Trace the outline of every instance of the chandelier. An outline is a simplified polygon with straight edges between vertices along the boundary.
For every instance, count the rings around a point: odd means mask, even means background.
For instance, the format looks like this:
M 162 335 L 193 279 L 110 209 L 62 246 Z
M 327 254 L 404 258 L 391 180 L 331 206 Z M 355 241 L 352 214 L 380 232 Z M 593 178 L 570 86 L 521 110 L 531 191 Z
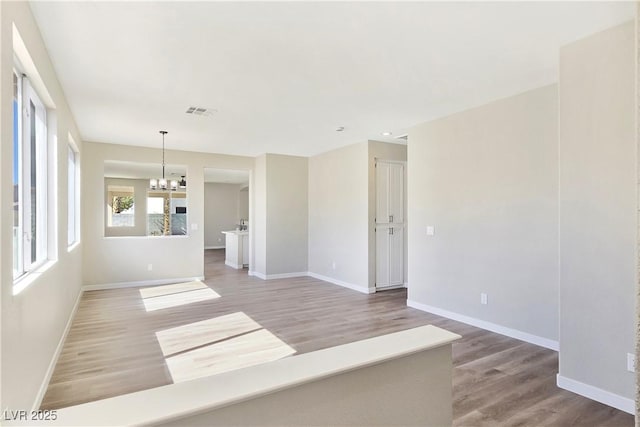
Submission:
M 149 183 L 150 189 L 154 190 L 159 189 L 164 190 L 168 190 L 167 181 L 165 177 L 165 135 L 169 132 L 162 130 L 158 132 L 162 135 L 162 179 L 151 178 Z M 178 181 L 174 180 L 170 180 L 170 190 L 177 190 L 178 186 Z M 184 176 L 182 180 L 184 182 Z M 185 185 L 186 187 L 186 180 Z

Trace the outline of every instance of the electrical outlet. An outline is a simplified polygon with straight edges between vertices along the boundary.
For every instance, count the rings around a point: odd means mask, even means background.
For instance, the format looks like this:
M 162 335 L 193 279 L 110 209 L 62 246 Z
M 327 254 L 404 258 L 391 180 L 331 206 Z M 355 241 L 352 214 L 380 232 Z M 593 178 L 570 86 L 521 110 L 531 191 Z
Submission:
M 198 224 L 196 223 L 192 223 L 191 226 L 191 230 L 193 231 L 197 231 L 198 229 Z
M 336 268 L 336 262 L 334 261 L 332 261 L 332 270 L 335 270 Z
M 216 240 L 220 243 L 222 240 L 223 239 L 219 238 Z
M 153 269 L 153 264 L 148 264 L 147 269 L 148 271 L 152 271 Z
M 485 293 L 481 293 L 480 298 L 482 306 L 483 305 L 487 305 L 488 303 L 488 295 Z
M 627 370 L 630 372 L 636 372 L 636 366 L 635 355 L 631 353 L 627 353 Z
M 434 236 L 435 232 L 435 227 L 433 226 L 427 226 L 426 231 L 428 236 Z

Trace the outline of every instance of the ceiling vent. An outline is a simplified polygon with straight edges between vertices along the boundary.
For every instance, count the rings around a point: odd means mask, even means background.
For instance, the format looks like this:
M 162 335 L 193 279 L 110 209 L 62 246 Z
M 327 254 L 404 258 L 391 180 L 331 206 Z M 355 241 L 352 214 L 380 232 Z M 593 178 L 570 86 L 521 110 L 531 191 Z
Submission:
M 212 117 L 217 111 L 217 110 L 209 108 L 190 106 L 186 111 L 185 113 L 191 115 L 195 115 L 207 117 Z

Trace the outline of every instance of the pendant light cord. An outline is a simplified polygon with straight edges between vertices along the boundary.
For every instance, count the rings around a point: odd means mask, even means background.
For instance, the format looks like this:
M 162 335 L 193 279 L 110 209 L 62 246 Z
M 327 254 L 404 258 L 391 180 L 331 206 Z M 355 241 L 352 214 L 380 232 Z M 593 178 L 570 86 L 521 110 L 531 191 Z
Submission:
M 163 181 L 165 178 L 165 135 L 169 132 L 165 131 L 159 131 L 162 135 L 162 175 Z

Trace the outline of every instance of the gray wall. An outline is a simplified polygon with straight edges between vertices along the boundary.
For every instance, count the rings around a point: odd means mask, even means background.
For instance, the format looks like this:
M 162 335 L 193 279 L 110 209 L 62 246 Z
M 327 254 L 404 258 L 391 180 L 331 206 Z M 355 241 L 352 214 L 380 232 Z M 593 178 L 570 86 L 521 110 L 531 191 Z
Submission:
M 204 188 L 204 247 L 207 248 L 225 246 L 225 236 L 222 231 L 234 230 L 240 219 L 240 214 L 239 210 L 242 185 L 238 184 L 214 183 L 205 183 Z M 244 191 L 245 198 L 248 200 L 248 191 Z M 248 202 L 247 204 L 247 213 L 248 211 Z
M 255 167 L 251 185 L 254 190 L 253 192 L 254 202 L 252 209 L 254 214 L 254 218 L 250 227 L 253 232 L 254 239 L 252 247 L 253 255 L 253 264 L 251 268 L 253 272 L 260 274 L 266 274 L 266 250 L 267 228 L 267 183 L 266 179 L 267 169 L 267 155 L 265 154 L 255 158 Z
M 557 86 L 551 85 L 417 126 L 409 131 L 408 158 L 408 258 L 409 282 L 408 299 L 416 303 L 463 315 L 552 341 L 558 340 L 558 260 L 557 197 L 558 179 L 557 148 Z M 488 305 L 480 305 L 480 295 L 488 293 Z M 426 236 L 427 226 L 435 226 L 435 236 Z
M 249 188 L 246 186 L 240 189 L 238 200 L 238 214 L 240 219 L 249 220 Z
M 560 54 L 560 332 L 561 339 L 560 375 L 630 399 L 634 397 L 634 374 L 626 371 L 626 353 L 634 353 L 634 339 L 637 247 L 637 155 L 635 125 L 635 90 L 634 25 L 630 22 L 563 47 Z
M 368 285 L 368 228 L 367 224 L 368 208 L 368 167 L 367 163 L 368 143 L 361 143 L 334 150 L 309 158 L 309 271 L 313 273 L 366 289 Z
M 263 276 L 298 273 L 306 273 L 308 268 L 308 257 L 307 253 L 308 237 L 308 158 L 273 154 L 265 154 L 257 158 L 255 173 L 257 183 L 254 194 L 255 206 L 255 225 L 250 224 L 250 230 L 253 226 L 258 236 L 255 251 L 256 264 L 254 270 L 258 275 Z

